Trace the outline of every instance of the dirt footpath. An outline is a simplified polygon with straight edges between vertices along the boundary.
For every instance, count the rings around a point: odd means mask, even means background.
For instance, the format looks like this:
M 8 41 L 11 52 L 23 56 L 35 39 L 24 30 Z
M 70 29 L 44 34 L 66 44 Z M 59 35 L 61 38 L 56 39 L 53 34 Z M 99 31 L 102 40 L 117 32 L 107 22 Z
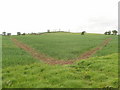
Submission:
M 57 60 L 51 57 L 46 57 L 46 55 L 45 55 L 42 53 L 41 53 L 27 45 L 18 40 L 14 38 L 10 39 L 20 48 L 21 48 L 30 54 L 35 58 L 39 60 L 41 60 L 48 64 L 52 64 L 53 65 L 58 64 L 62 65 L 67 64 L 73 64 L 75 61 L 83 59 L 87 59 L 88 58 L 94 54 L 99 50 L 100 50 L 109 43 L 111 39 L 109 38 L 103 41 L 103 43 L 102 43 L 95 48 L 93 48 L 90 50 L 84 53 L 78 58 L 74 60 L 67 60 L 69 61 L 61 60 Z

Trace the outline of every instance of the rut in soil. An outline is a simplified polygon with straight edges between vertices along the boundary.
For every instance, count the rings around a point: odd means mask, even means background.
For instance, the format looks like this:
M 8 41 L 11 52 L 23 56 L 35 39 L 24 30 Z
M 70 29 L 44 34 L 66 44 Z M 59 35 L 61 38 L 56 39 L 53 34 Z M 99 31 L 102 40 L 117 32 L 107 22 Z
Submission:
M 74 60 L 67 60 L 69 61 L 62 60 L 58 60 L 51 57 L 46 57 L 46 55 L 45 55 L 42 53 L 41 53 L 34 49 L 29 46 L 30 45 L 25 44 L 22 42 L 14 38 L 10 39 L 20 48 L 21 48 L 30 54 L 35 58 L 39 60 L 41 60 L 48 64 L 52 64 L 53 65 L 58 64 L 62 65 L 67 64 L 72 64 L 76 61 L 83 59 L 86 59 L 90 57 L 94 54 L 99 50 L 100 50 L 110 42 L 111 38 L 109 38 L 105 40 L 99 45 L 95 48 L 93 48 L 90 50 L 82 54 L 81 56 Z

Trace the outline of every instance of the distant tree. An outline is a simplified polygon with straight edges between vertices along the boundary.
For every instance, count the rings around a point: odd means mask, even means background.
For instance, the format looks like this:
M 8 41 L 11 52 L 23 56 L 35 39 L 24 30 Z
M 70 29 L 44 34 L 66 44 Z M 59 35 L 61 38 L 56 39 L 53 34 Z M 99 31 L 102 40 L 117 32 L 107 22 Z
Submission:
M 4 37 L 6 34 L 6 32 L 3 32 Z
M 37 33 L 33 33 L 32 31 L 31 35 L 37 35 Z
M 48 28 L 47 32 L 49 33 L 50 31 Z
M 111 35 L 111 31 L 107 31 L 103 34 L 107 35 Z
M 114 36 L 114 29 L 112 32 Z
M 107 35 L 111 35 L 111 31 L 106 32 L 109 34 Z
M 118 31 L 117 33 L 117 30 L 113 30 L 112 33 L 113 31 L 113 35 L 117 35 Z
M 114 30 L 114 34 L 117 35 L 117 30 Z
M 11 33 L 7 33 L 7 36 L 11 36 Z
M 17 35 L 21 35 L 21 32 L 17 32 Z
M 24 32 L 22 35 L 26 35 Z
M 84 31 L 80 34 L 83 35 L 87 32 L 85 31 Z
M 103 34 L 107 35 L 109 33 L 107 31 Z

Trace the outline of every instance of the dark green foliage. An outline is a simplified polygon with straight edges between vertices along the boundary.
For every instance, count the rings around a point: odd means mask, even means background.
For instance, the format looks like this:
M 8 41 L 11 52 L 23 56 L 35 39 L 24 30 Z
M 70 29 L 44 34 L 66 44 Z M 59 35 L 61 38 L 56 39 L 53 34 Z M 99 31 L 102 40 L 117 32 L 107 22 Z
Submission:
M 21 35 L 21 32 L 17 32 L 17 35 Z
M 2 33 L 5 37 L 6 33 L 6 32 L 2 32 Z
M 107 32 L 103 33 L 106 35 L 109 33 Z
M 111 35 L 111 31 L 108 31 L 107 33 L 107 31 L 103 34 L 107 35 Z
M 11 36 L 11 33 L 7 33 L 7 36 Z
M 80 34 L 83 35 L 87 32 L 85 31 L 84 31 Z
M 108 35 L 111 35 L 111 31 L 108 31 Z
M 117 35 L 118 31 L 117 33 L 117 30 L 113 30 L 112 33 L 113 31 L 113 35 Z
M 25 33 L 21 34 L 24 35 L 25 35 Z

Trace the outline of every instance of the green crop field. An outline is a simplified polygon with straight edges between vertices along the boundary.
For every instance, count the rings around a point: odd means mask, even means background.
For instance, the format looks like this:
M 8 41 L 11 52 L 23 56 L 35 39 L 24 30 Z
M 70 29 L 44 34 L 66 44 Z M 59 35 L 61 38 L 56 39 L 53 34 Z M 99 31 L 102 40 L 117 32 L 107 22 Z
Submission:
M 104 52 L 106 53 L 100 52 L 98 54 L 99 56 L 106 55 L 112 53 L 117 52 L 117 47 L 118 49 L 117 44 L 118 46 L 117 42 L 118 40 L 117 36 L 113 36 L 111 37 L 111 36 L 99 35 L 94 35 L 90 34 L 89 36 L 89 34 L 84 36 L 82 36 L 79 34 L 60 33 L 56 34 L 58 33 L 52 33 L 48 34 L 45 34 L 40 36 L 38 35 L 28 36 L 30 35 L 26 36 L 19 36 L 21 37 L 16 36 L 15 38 L 16 38 L 21 41 L 29 45 L 33 48 L 34 48 L 40 52 L 41 52 L 49 56 L 53 57 L 57 59 L 61 59 L 65 60 L 74 59 L 76 58 L 86 51 L 90 50 L 91 48 L 95 47 L 105 40 L 106 38 L 110 38 L 110 37 L 112 38 L 111 44 L 108 47 L 104 48 Z
M 2 60 L 3 66 L 2 64 L 3 70 L 2 74 L 3 84 L 3 88 L 105 88 L 112 87 L 117 88 L 118 86 L 118 36 L 116 35 L 111 35 L 93 34 L 89 34 L 83 35 L 71 33 L 44 33 L 46 34 L 38 35 L 32 35 L 10 36 L 3 36 L 2 39 Z M 55 58 L 55 59 L 68 61 L 69 60 L 75 60 L 81 55 L 85 52 L 90 50 L 101 44 L 102 42 L 108 38 L 112 39 L 108 45 L 107 45 L 90 57 L 90 58 L 77 61 L 72 64 L 68 65 L 50 65 L 43 62 L 43 61 L 33 57 L 32 55 L 20 48 L 10 39 L 15 38 L 21 42 L 26 44 L 33 48 L 37 51 L 44 54 L 49 57 Z

